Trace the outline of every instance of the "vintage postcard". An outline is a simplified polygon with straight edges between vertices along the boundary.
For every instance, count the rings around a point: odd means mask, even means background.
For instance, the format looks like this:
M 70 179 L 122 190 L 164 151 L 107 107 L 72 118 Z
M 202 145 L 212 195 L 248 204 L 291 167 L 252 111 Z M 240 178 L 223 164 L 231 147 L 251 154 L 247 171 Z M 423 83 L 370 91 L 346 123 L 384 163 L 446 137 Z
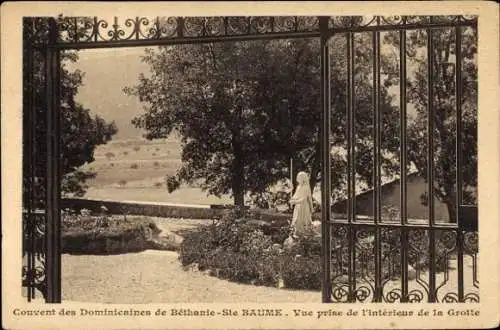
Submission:
M 7 2 L 1 6 L 2 102 L 2 326 L 7 329 L 279 329 L 488 328 L 498 326 L 500 318 L 499 243 L 499 53 L 498 4 L 478 1 L 352 2 Z

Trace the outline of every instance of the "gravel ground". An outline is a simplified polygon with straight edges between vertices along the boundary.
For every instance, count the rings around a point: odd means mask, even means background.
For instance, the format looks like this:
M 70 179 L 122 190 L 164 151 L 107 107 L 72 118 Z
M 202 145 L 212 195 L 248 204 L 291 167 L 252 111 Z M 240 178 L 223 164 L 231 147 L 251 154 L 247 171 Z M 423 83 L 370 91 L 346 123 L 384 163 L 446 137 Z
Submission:
M 62 255 L 62 291 L 64 300 L 106 303 L 159 303 L 202 302 L 320 302 L 322 293 L 313 291 L 297 291 L 241 284 L 219 279 L 200 272 L 184 270 L 178 260 L 177 252 L 148 250 L 138 253 L 131 253 L 119 255 L 100 256 L 90 255 Z M 201 224 L 211 224 L 210 220 L 175 219 L 153 218 L 160 229 L 178 232 L 187 229 L 191 229 Z
M 241 284 L 215 278 L 200 272 L 184 270 L 178 260 L 177 252 L 148 250 L 138 253 L 131 253 L 119 255 L 102 256 L 84 255 L 62 255 L 62 284 L 63 300 L 70 301 L 105 303 L 129 303 L 138 304 L 142 303 L 219 302 L 223 303 L 234 302 L 262 303 L 269 302 L 321 302 L 321 295 L 319 291 L 311 291 L 289 290 Z M 211 220 L 191 220 L 167 219 L 155 218 L 160 229 L 177 232 L 181 230 L 193 228 L 201 224 L 210 224 Z M 437 282 L 441 283 L 446 280 L 441 292 L 455 291 L 457 285 L 456 260 L 451 260 L 449 278 L 445 279 L 442 273 L 437 275 Z M 469 257 L 464 262 L 466 292 L 478 290 L 473 287 L 470 275 L 472 271 L 472 261 Z M 399 282 L 387 283 L 386 289 L 398 287 Z M 419 287 L 415 281 L 410 281 L 409 286 L 411 290 Z M 426 274 L 421 274 L 421 278 L 426 279 Z
M 274 288 L 247 285 L 225 281 L 199 272 L 183 270 L 178 260 L 178 254 L 174 252 L 149 250 L 142 252 L 108 256 L 84 256 L 62 255 L 62 291 L 64 300 L 106 303 L 169 303 L 192 302 L 290 302 L 320 302 L 321 292 L 301 291 L 292 291 Z

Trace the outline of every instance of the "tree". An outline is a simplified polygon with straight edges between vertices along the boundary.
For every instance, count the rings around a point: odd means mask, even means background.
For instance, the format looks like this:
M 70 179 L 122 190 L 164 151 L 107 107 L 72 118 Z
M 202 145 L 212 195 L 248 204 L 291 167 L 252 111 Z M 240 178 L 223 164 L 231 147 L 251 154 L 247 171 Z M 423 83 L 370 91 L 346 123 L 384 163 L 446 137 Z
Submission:
M 166 179 L 171 191 L 184 182 L 200 181 L 201 187 L 216 195 L 232 191 L 236 205 L 243 205 L 245 192 L 261 193 L 277 181 L 287 177 L 289 160 L 293 158 L 295 171 L 306 170 L 311 174 L 311 186 L 315 186 L 320 174 L 320 145 L 319 130 L 321 113 L 319 103 L 319 41 L 311 39 L 224 43 L 168 47 L 162 47 L 158 51 L 148 50 L 143 59 L 151 68 L 151 76 L 140 75 L 137 86 L 125 89 L 126 93 L 137 96 L 144 105 L 145 112 L 134 120 L 135 125 L 146 129 L 146 139 L 165 138 L 175 130 L 182 136 L 182 167 L 176 176 Z M 358 149 L 365 157 L 359 159 L 357 169 L 361 178 L 371 184 L 370 151 L 373 136 L 370 70 L 360 62 L 356 67 Z M 332 141 L 337 145 L 345 145 L 345 39 L 341 37 L 333 41 L 332 52 Z M 391 133 L 397 129 L 390 117 L 397 113 L 386 90 L 382 87 L 381 108 L 386 115 L 384 122 L 390 137 L 383 140 L 383 148 L 394 150 L 398 146 Z M 337 155 L 332 160 L 332 185 L 338 189 L 345 181 L 345 159 Z M 369 49 L 363 40 L 357 40 L 361 61 L 369 61 Z M 391 158 L 384 158 L 385 167 L 391 164 Z
M 79 196 L 83 195 L 86 188 L 85 181 L 95 176 L 93 172 L 81 170 L 79 166 L 94 161 L 93 155 L 96 146 L 105 143 L 118 131 L 114 123 L 108 123 L 98 115 L 91 117 L 90 110 L 75 101 L 75 97 L 78 91 L 78 87 L 82 85 L 84 74 L 78 70 L 71 71 L 68 67 L 68 63 L 75 63 L 78 59 L 77 53 L 73 51 L 61 51 L 60 89 L 61 93 L 60 109 L 61 145 L 61 190 L 63 194 L 73 194 Z M 45 57 L 44 52 L 34 49 L 29 50 L 25 46 L 23 63 L 24 79 L 24 101 L 32 100 L 36 115 L 36 125 L 34 143 L 34 161 L 35 193 L 38 203 L 43 203 L 43 181 L 46 169 L 46 148 L 45 144 L 46 130 L 46 95 L 43 87 L 44 83 Z M 24 121 L 23 137 L 24 141 L 28 140 L 29 129 L 30 123 L 28 113 L 23 113 Z M 23 178 L 27 186 L 30 175 L 26 156 L 23 168 L 24 173 Z M 32 21 L 28 19 L 23 22 L 25 40 L 27 40 Z M 28 50 L 33 59 L 32 76 L 29 80 L 28 60 Z M 43 29 L 47 27 L 47 19 L 38 19 L 38 28 Z M 24 156 L 28 151 L 28 144 L 24 143 Z M 24 188 L 25 199 L 28 191 Z M 39 39 L 44 35 L 40 34 Z
M 434 78 L 432 86 L 434 97 L 433 101 L 434 113 L 434 169 L 433 196 L 447 206 L 450 222 L 456 222 L 456 158 L 455 145 L 457 136 L 456 131 L 456 84 L 455 29 L 434 29 L 432 38 L 434 47 L 433 57 L 434 63 L 432 70 Z M 427 180 L 428 171 L 427 158 L 428 89 L 427 34 L 422 29 L 408 32 L 407 54 L 408 64 L 410 70 L 407 82 L 408 96 L 408 102 L 415 107 L 416 115 L 409 123 L 408 136 L 408 158 L 416 167 L 420 176 Z M 477 32 L 475 28 L 462 28 L 462 75 L 461 88 L 463 92 L 462 97 L 462 156 L 463 162 L 461 167 L 463 190 L 463 204 L 476 204 L 477 174 Z M 386 39 L 387 43 L 399 48 L 399 38 L 389 34 Z M 427 206 L 428 198 L 428 191 L 421 196 L 422 203 Z

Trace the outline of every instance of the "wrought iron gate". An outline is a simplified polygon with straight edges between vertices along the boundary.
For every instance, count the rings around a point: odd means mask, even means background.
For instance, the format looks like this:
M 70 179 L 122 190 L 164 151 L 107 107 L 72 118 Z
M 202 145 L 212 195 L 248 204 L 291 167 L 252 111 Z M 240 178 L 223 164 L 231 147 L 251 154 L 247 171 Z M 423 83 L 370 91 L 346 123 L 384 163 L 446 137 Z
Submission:
M 112 23 L 95 17 L 25 18 L 23 22 L 24 53 L 23 142 L 23 286 L 27 287 L 29 301 L 35 296 L 35 288 L 42 292 L 47 302 L 61 302 L 60 222 L 59 117 L 60 92 L 59 88 L 60 52 L 69 49 L 79 49 L 183 44 L 266 39 L 320 38 L 322 129 L 322 257 L 323 280 L 322 301 L 365 301 L 370 299 L 374 301 L 478 301 L 478 294 L 464 290 L 464 254 L 471 255 L 473 262 L 473 287 L 478 288 L 476 258 L 477 228 L 463 228 L 464 212 L 471 210 L 462 205 L 460 171 L 456 171 L 456 190 L 457 224 L 436 224 L 431 197 L 427 223 L 413 224 L 406 217 L 407 190 L 407 171 L 401 171 L 400 220 L 385 222 L 381 215 L 381 184 L 380 33 L 395 30 L 403 41 L 406 37 L 405 31 L 419 29 L 427 31 L 428 40 L 432 42 L 432 29 L 453 28 L 456 33 L 456 95 L 461 95 L 461 28 L 476 27 L 477 18 L 458 16 L 374 17 L 340 16 L 316 17 L 282 16 L 277 17 L 176 17 L 148 19 L 141 17 L 129 18 L 121 22 L 115 17 Z M 354 66 L 354 37 L 356 33 L 371 33 L 373 46 L 373 122 L 374 126 L 373 171 L 374 194 L 373 219 L 366 222 L 356 218 L 356 158 Z M 347 98 L 346 102 L 348 167 L 348 206 L 346 219 L 332 219 L 330 178 L 331 173 L 330 144 L 331 119 L 330 52 L 329 39 L 336 35 L 345 35 L 347 47 Z M 406 83 L 400 85 L 401 168 L 406 168 Z M 411 287 L 409 265 L 425 253 L 427 257 L 428 281 L 417 275 L 416 288 Z M 448 259 L 456 254 L 457 266 L 457 292 L 447 292 L 441 298 L 439 290 L 448 280 Z M 456 169 L 461 167 L 461 97 L 456 97 L 457 120 Z M 435 253 L 438 244 L 444 245 L 444 282 L 436 282 L 437 266 L 443 257 Z M 428 190 L 432 191 L 434 163 L 430 160 L 428 168 Z M 398 288 L 386 289 L 391 274 L 400 277 Z M 400 81 L 406 81 L 406 60 L 400 60 Z M 433 134 L 428 134 L 428 159 L 433 159 Z M 425 246 L 425 251 L 415 251 L 413 241 Z M 432 102 L 428 107 L 429 118 L 435 118 Z M 429 70 L 428 81 L 434 83 L 433 70 Z M 401 59 L 405 59 L 405 46 L 400 48 Z M 433 132 L 433 120 L 429 120 L 428 132 Z M 429 99 L 433 99 L 433 88 L 427 90 Z M 433 64 L 431 55 L 427 61 L 430 68 Z M 430 55 L 434 53 L 432 46 L 427 48 Z
M 401 17 L 393 18 L 375 17 L 370 21 L 350 20 L 343 33 L 338 29 L 332 32 L 346 38 L 347 80 L 346 86 L 347 184 L 347 208 L 345 216 L 326 222 L 330 217 L 326 208 L 322 219 L 331 226 L 324 226 L 323 245 L 329 248 L 324 256 L 324 282 L 323 302 L 346 302 L 479 302 L 479 283 L 477 277 L 477 206 L 465 205 L 462 197 L 463 187 L 462 170 L 464 149 L 463 144 L 462 113 L 463 101 L 462 78 L 462 35 L 464 26 L 474 26 L 475 20 L 462 17 L 418 17 L 419 24 L 413 25 L 415 17 Z M 408 180 L 407 83 L 407 30 L 424 33 L 426 38 L 427 83 L 426 98 L 427 120 L 426 131 L 427 146 L 426 160 L 427 217 L 419 220 L 410 219 L 408 208 Z M 445 223 L 436 220 L 435 209 L 436 172 L 435 155 L 436 126 L 444 115 L 436 112 L 435 94 L 441 68 L 436 68 L 435 61 L 439 50 L 435 49 L 433 34 L 444 28 L 451 29 L 455 42 L 453 64 L 454 82 L 455 134 L 452 130 L 440 133 L 455 135 L 455 150 L 447 150 L 455 155 L 455 164 L 446 164 L 448 169 L 454 168 L 454 198 L 455 219 Z M 399 39 L 399 136 L 392 137 L 399 140 L 399 214 L 386 216 L 382 211 L 382 162 L 383 110 L 381 104 L 381 33 L 391 33 Z M 371 82 L 373 139 L 372 144 L 372 209 L 368 217 L 360 217 L 356 211 L 357 201 L 356 156 L 366 157 L 357 150 L 359 141 L 356 135 L 355 54 L 354 36 L 369 30 L 371 44 L 373 73 Z M 463 267 L 466 254 L 470 259 L 470 268 Z M 331 196 L 329 190 L 325 189 L 323 202 Z M 446 20 L 449 26 L 432 26 Z M 325 132 L 329 132 L 328 121 L 323 122 Z M 329 158 L 329 151 L 324 148 L 324 160 Z M 456 269 L 452 272 L 452 263 L 456 263 Z M 329 118 L 329 109 L 323 109 Z M 323 166 L 330 168 L 327 160 Z M 470 275 L 466 282 L 463 275 Z M 327 97 L 323 102 L 330 103 Z

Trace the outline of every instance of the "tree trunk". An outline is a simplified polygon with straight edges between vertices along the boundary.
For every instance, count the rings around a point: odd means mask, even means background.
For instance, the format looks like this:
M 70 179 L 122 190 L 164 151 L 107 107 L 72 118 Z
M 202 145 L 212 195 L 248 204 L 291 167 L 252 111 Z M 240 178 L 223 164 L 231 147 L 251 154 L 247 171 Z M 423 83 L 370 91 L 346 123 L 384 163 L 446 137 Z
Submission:
M 316 146 L 315 155 L 311 169 L 310 178 L 310 187 L 312 192 L 314 192 L 314 189 L 317 183 L 317 179 L 319 172 L 320 174 L 321 166 L 321 151 L 320 144 L 319 140 Z
M 291 173 L 292 187 L 293 187 L 292 191 L 292 195 L 294 194 L 297 187 L 297 180 L 296 182 L 298 171 L 298 162 L 296 158 L 297 157 L 291 156 L 293 157 L 289 157 L 289 159 L 292 159 L 292 169 Z
M 456 208 L 455 201 L 449 201 L 449 200 L 444 202 L 446 205 L 448 211 L 449 219 L 449 223 L 455 223 L 456 221 Z
M 234 198 L 234 204 L 235 208 L 243 210 L 244 206 L 244 195 L 245 191 L 244 184 L 245 179 L 244 176 L 244 154 L 242 148 L 242 144 L 239 142 L 237 137 L 233 136 L 232 142 L 233 148 L 233 156 L 234 158 L 232 166 L 232 190 Z

